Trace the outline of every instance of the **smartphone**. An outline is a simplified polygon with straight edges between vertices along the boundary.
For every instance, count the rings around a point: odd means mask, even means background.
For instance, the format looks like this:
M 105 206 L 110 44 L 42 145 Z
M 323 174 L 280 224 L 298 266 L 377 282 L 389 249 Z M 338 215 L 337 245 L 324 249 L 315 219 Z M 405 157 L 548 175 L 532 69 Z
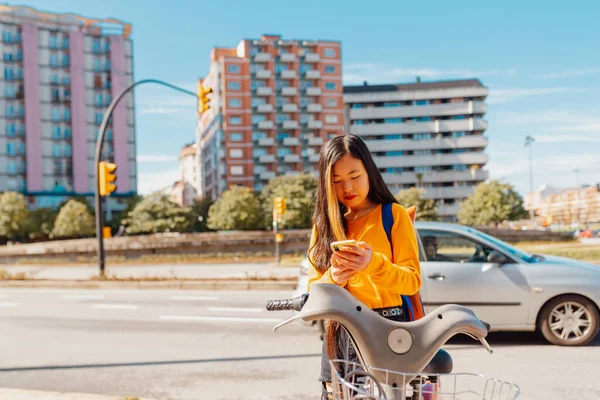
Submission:
M 331 247 L 332 251 L 341 251 L 341 248 L 345 246 L 351 246 L 358 247 L 358 242 L 355 240 L 346 240 L 342 241 L 336 241 L 331 243 Z

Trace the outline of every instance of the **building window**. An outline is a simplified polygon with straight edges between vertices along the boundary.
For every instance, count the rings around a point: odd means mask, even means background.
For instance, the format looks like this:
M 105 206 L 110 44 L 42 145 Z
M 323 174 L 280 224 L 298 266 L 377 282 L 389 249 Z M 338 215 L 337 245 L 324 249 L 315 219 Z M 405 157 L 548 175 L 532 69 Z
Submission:
M 5 132 L 6 130 L 6 135 L 9 137 L 14 137 L 16 132 L 15 125 L 13 124 L 7 124 L 6 127 Z
M 111 69 L 111 62 L 108 58 L 108 60 L 106 60 L 105 67 L 105 71 L 110 71 Z
M 12 32 L 7 31 L 3 31 L 3 42 L 7 43 L 11 43 L 12 41 Z
M 326 82 L 325 85 L 325 89 L 328 90 L 336 90 L 336 83 L 334 82 Z
M 266 99 L 257 97 L 253 97 L 251 103 L 253 107 L 255 107 L 262 104 L 266 104 Z
M 231 158 L 243 158 L 243 153 L 242 149 L 230 149 L 229 154 Z
M 65 76 L 64 78 L 63 76 L 63 85 L 70 85 L 70 78 L 69 76 Z M 57 76 L 57 82 L 55 83 L 58 83 L 58 78 Z
M 67 139 L 71 139 L 71 128 L 69 127 L 65 127 L 64 132 L 64 138 Z
M 463 120 L 467 118 L 463 115 L 456 115 L 458 116 L 454 116 L 453 119 L 456 120 Z
M 64 36 L 62 40 L 62 47 L 63 49 L 67 49 L 69 47 L 69 43 L 68 36 Z
M 243 134 L 238 132 L 234 132 L 236 133 L 230 133 L 229 136 L 230 141 L 236 142 L 240 142 L 243 141 Z
M 429 121 L 432 119 L 429 117 L 416 117 L 416 121 L 423 122 Z
M 386 123 L 402 123 L 402 118 L 388 118 L 384 119 L 385 124 Z
M 419 166 L 414 168 L 414 171 L 418 173 L 430 172 L 432 170 L 430 166 Z
M 325 101 L 325 106 L 329 108 L 336 108 L 338 105 L 338 99 L 336 98 L 326 98 Z
M 253 115 L 252 118 L 252 122 L 253 124 L 257 124 L 258 123 L 266 120 L 266 116 L 262 115 Z
M 12 161 L 9 161 L 7 165 L 7 170 L 8 174 L 12 175 L 16 175 L 17 173 L 17 166 L 16 162 Z
M 227 86 L 228 90 L 240 90 L 241 88 L 241 82 L 239 81 L 228 81 Z
M 61 133 L 60 126 L 53 126 L 52 129 L 52 139 L 61 139 Z
M 15 112 L 14 111 L 14 107 L 11 105 L 6 105 L 5 112 L 7 117 L 14 117 Z
M 50 83 L 53 84 L 59 84 L 59 79 L 58 75 L 54 74 L 50 76 Z
M 232 166 L 231 165 L 230 170 L 231 175 L 243 175 L 244 171 L 243 170 L 243 166 Z
M 256 141 L 257 140 L 262 139 L 267 137 L 267 136 L 266 132 L 253 132 L 252 135 L 252 139 Z
M 231 98 L 233 99 L 229 99 L 228 102 L 229 107 L 234 108 L 240 108 L 241 106 L 241 99 L 237 98 Z
M 71 119 L 71 112 L 69 108 L 66 108 L 64 111 L 64 120 L 66 121 L 70 121 Z
M 418 106 L 428 105 L 429 103 L 429 101 L 427 100 L 417 100 L 416 102 L 415 100 L 415 105 Z
M 101 125 L 103 118 L 103 114 L 99 112 L 96 112 L 95 115 L 95 121 L 96 125 Z
M 95 99 L 95 106 L 98 107 L 102 107 L 103 105 L 103 98 L 102 94 L 96 94 Z
M 281 123 L 285 121 L 289 121 L 290 119 L 290 115 L 288 114 L 277 114 L 276 119 L 278 123 Z
M 6 85 L 5 88 L 5 97 L 10 98 L 15 98 L 16 96 L 16 89 L 14 85 Z
M 330 74 L 332 74 L 336 72 L 336 69 L 334 65 L 326 65 L 324 69 L 324 72 Z
M 291 154 L 291 149 L 289 148 L 280 147 L 278 148 L 276 153 L 278 157 L 283 157 Z
M 49 38 L 49 47 L 52 49 L 57 49 L 58 47 L 58 43 L 57 36 L 55 35 L 50 35 Z
M 92 44 L 92 52 L 95 53 L 100 53 L 102 52 L 102 48 L 100 39 L 93 39 Z
M 334 124 L 338 123 L 338 116 L 334 114 L 327 114 L 325 118 L 325 122 L 328 124 Z
M 229 117 L 229 124 L 234 125 L 241 125 L 242 121 L 242 118 L 240 117 L 234 116 L 236 117 L 233 116 Z
M 336 56 L 336 52 L 334 48 L 325 48 L 323 53 L 324 55 L 324 57 L 331 58 L 337 57 Z
M 403 154 L 403 152 L 401 151 L 393 151 L 389 152 L 386 152 L 385 155 L 388 156 L 402 156 Z
M 4 71 L 4 75 L 6 80 L 13 80 L 14 78 L 14 73 L 12 68 L 5 68 Z
M 431 139 L 431 134 L 429 133 L 422 133 L 418 134 L 414 134 L 413 137 L 414 140 L 427 140 Z
M 52 121 L 58 122 L 61 120 L 60 109 L 56 108 L 53 108 L 51 111 L 51 117 Z
M 94 59 L 93 67 L 94 71 L 98 72 L 102 71 L 102 60 L 100 59 Z
M 64 153 L 65 157 L 71 157 L 72 155 L 71 146 L 70 144 L 66 144 L 64 149 Z
M 268 154 L 266 149 L 262 148 L 257 148 L 259 149 L 253 149 L 253 151 L 252 153 L 254 158 L 258 158 L 258 157 L 267 155 Z
M 286 138 L 290 137 L 290 134 L 288 133 L 277 133 L 277 140 L 280 141 L 281 141 Z
M 52 147 L 52 156 L 55 157 L 61 157 L 62 155 L 62 149 L 60 145 L 58 144 L 53 144 Z
M 51 55 L 50 53 L 50 57 L 49 59 L 51 68 L 52 67 L 58 67 L 58 56 L 56 53 L 52 53 Z
M 453 138 L 457 138 L 466 136 L 466 132 L 462 131 L 458 131 L 456 132 L 452 132 L 452 136 Z
M 240 65 L 238 64 L 228 64 L 227 67 L 227 72 L 230 73 L 239 74 L 240 72 Z
M 414 155 L 422 156 L 425 155 L 432 155 L 432 150 L 415 150 L 414 153 Z

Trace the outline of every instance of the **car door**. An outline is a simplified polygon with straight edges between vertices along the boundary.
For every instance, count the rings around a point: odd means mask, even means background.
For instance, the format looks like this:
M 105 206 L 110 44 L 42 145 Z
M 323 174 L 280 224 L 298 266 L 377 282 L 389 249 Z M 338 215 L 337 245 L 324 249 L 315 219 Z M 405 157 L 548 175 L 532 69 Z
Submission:
M 511 261 L 503 265 L 487 263 L 487 256 L 493 249 L 489 246 L 466 235 L 449 230 L 433 229 L 418 229 L 421 244 L 425 254 L 425 259 L 421 264 L 421 274 L 423 282 L 421 293 L 427 314 L 443 304 L 460 304 L 471 308 L 479 318 L 491 324 L 495 328 L 507 329 L 525 326 L 527 322 L 528 311 L 526 306 L 530 291 L 526 278 L 520 265 Z

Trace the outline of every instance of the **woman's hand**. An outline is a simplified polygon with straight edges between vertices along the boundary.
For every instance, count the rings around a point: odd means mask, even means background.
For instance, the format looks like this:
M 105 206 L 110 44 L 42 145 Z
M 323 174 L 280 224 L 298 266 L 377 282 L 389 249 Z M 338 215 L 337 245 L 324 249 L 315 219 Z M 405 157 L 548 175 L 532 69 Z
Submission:
M 332 265 L 341 265 L 347 269 L 353 270 L 355 272 L 364 270 L 369 264 L 372 258 L 372 249 L 366 242 L 359 242 L 358 247 L 350 246 L 344 246 L 341 251 L 334 252 L 331 259 L 332 261 Z
M 332 279 L 335 283 L 341 286 L 345 286 L 348 281 L 357 273 L 357 271 L 349 268 L 347 268 L 339 263 L 333 254 L 330 260 L 331 264 L 330 271 Z

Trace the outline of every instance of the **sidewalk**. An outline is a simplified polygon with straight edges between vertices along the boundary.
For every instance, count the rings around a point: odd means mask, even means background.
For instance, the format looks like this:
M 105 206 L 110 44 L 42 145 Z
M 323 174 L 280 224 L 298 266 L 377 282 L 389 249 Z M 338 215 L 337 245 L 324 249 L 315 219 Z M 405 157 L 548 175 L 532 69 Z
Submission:
M 52 392 L 15 389 L 0 388 L 0 400 L 150 400 L 148 399 L 144 399 L 133 396 L 111 396 L 90 394 L 74 393 Z
M 280 266 L 270 263 L 262 263 L 242 264 L 233 264 L 122 265 L 106 266 L 105 271 L 108 280 L 98 280 L 99 270 L 97 266 L 0 266 L 0 273 L 8 274 L 11 278 L 0 280 L 0 287 L 28 287 L 98 289 L 166 289 L 211 290 L 292 290 L 295 286 L 299 273 L 299 266 L 291 265 Z

